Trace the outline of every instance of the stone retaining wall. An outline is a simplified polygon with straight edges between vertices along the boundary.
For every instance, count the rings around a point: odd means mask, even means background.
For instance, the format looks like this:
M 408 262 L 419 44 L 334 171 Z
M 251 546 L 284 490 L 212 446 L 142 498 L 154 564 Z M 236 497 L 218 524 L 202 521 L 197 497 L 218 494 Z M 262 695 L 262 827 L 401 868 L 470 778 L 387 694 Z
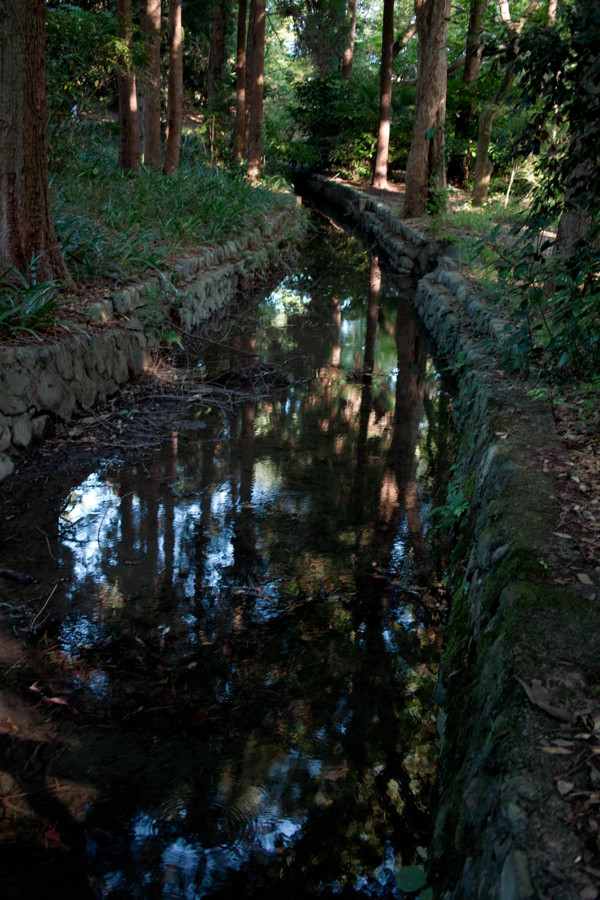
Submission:
M 600 628 L 600 610 L 579 590 L 560 586 L 548 579 L 549 565 L 560 551 L 553 481 L 544 471 L 544 458 L 561 452 L 549 408 L 531 400 L 528 383 L 503 371 L 511 325 L 482 299 L 472 281 L 459 270 L 453 248 L 438 244 L 428 248 L 415 223 L 404 223 L 377 201 L 344 184 L 309 182 L 310 195 L 325 198 L 382 245 L 392 266 L 403 274 L 411 268 L 404 260 L 415 260 L 412 271 L 421 275 L 414 303 L 442 359 L 458 386 L 455 407 L 457 430 L 456 460 L 446 508 L 448 520 L 454 519 L 455 545 L 449 575 L 453 602 L 437 695 L 441 706 L 438 722 L 442 743 L 438 772 L 439 791 L 428 872 L 437 898 L 448 900 L 527 900 L 534 897 L 568 900 L 594 893 L 593 875 L 584 870 L 585 850 L 574 829 L 564 827 L 571 810 L 556 788 L 564 757 L 540 752 L 540 745 L 560 735 L 560 724 L 529 701 L 518 679 L 530 685 L 534 679 L 565 693 L 565 685 L 586 683 L 586 670 L 599 671 L 600 660 L 596 644 L 584 632 Z
M 149 363 L 149 349 L 157 342 L 152 332 L 158 332 L 162 324 L 172 321 L 188 333 L 234 298 L 240 287 L 279 263 L 287 248 L 294 247 L 304 232 L 304 221 L 296 207 L 291 206 L 266 220 L 262 227 L 252 232 L 178 261 L 169 272 L 153 276 L 107 296 L 89 306 L 83 319 L 65 322 L 65 336 L 44 343 L 0 347 L 0 481 L 14 470 L 15 459 L 37 439 L 41 439 L 55 420 L 66 420 L 103 402 L 129 380 L 141 374 Z
M 429 240 L 419 229 L 419 221 L 402 219 L 400 213 L 366 192 L 340 182 L 328 180 L 320 176 L 313 175 L 299 180 L 297 185 L 303 196 L 311 197 L 317 204 L 324 202 L 331 205 L 357 228 L 365 242 L 377 244 L 378 250 L 398 274 L 414 277 L 424 275 L 434 267 L 447 242 Z

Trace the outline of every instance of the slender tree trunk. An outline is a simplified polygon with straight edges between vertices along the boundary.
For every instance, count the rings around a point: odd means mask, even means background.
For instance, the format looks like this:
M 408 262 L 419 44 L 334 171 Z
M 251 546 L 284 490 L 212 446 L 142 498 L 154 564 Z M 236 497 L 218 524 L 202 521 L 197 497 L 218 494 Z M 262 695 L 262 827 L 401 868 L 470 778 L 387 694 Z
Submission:
M 410 23 L 405 30 L 406 31 L 394 41 L 393 48 L 393 53 L 394 59 L 409 42 L 416 33 L 417 29 L 416 22 Z
M 394 0 L 384 0 L 382 36 L 382 51 L 380 81 L 379 130 L 375 165 L 372 185 L 376 188 L 383 189 L 387 188 L 387 175 L 391 114 L 394 31 Z
M 144 141 L 144 161 L 147 166 L 154 168 L 160 168 L 162 164 L 161 153 L 161 89 L 160 80 L 161 76 L 160 65 L 161 19 L 161 0 L 146 0 L 146 19 L 145 23 L 148 60 L 148 65 L 146 71 L 146 95 Z
M 234 157 L 240 161 L 243 157 L 246 146 L 247 135 L 246 118 L 246 34 L 247 0 L 239 0 L 238 11 L 236 59 L 236 114 L 232 141 Z
M 465 51 L 465 59 L 462 78 L 464 85 L 468 87 L 478 79 L 481 66 L 482 46 L 481 37 L 483 29 L 488 0 L 471 0 L 470 14 Z M 448 169 L 448 178 L 451 183 L 463 189 L 470 175 L 471 163 L 470 156 L 463 151 L 453 155 L 449 162 Z M 468 143 L 471 123 L 474 115 L 472 95 L 467 93 L 459 108 L 455 124 L 455 137 L 466 143 Z
M 248 152 L 248 165 L 247 174 L 250 181 L 257 181 L 261 172 L 263 99 L 264 73 L 265 23 L 266 18 L 265 7 L 265 0 L 255 0 L 255 18 L 254 22 L 255 42 L 252 64 L 252 86 L 250 104 L 249 137 Z
M 0 0 L 0 266 L 14 267 L 24 274 L 30 273 L 33 263 L 38 280 L 62 278 L 66 273 L 50 212 L 46 163 L 46 101 L 45 0 Z
M 501 82 L 492 98 L 482 111 L 479 121 L 479 129 L 472 202 L 473 206 L 482 206 L 487 199 L 491 175 L 493 167 L 489 158 L 489 153 L 493 124 L 509 94 L 516 77 L 515 73 L 509 63 Z M 499 0 L 501 16 L 510 34 L 517 39 L 527 20 L 538 7 L 540 0 L 530 0 L 529 4 L 517 21 L 512 21 L 508 0 Z M 514 54 L 518 55 L 518 38 L 513 47 Z
M 125 64 L 125 71 L 120 74 L 118 78 L 119 108 L 119 149 L 118 168 L 125 170 L 139 170 L 141 165 L 141 153 L 135 73 L 128 58 Z M 132 15 L 131 0 L 117 0 L 117 22 L 118 32 L 128 49 L 132 39 Z
M 207 78 L 207 99 L 209 108 L 214 109 L 217 103 L 223 76 L 223 70 L 226 58 L 226 33 L 228 5 L 227 0 L 216 0 L 213 5 L 211 19 L 209 56 Z
M 445 167 L 445 128 L 447 69 L 447 57 L 446 42 L 450 9 L 450 0 L 415 0 L 419 44 L 418 55 L 418 66 L 413 133 L 406 171 L 406 185 L 404 214 L 408 217 L 423 216 L 427 210 L 428 195 L 441 197 L 446 186 Z
M 182 37 L 181 0 L 169 0 L 169 69 L 168 92 L 168 121 L 165 153 L 164 174 L 168 176 L 173 174 L 178 170 L 180 152 L 183 114 L 183 62 Z
M 349 78 L 352 72 L 354 52 L 354 48 L 356 27 L 356 11 L 357 0 L 348 0 L 348 9 L 350 20 L 350 25 L 348 45 L 344 53 L 342 64 L 342 74 L 344 78 Z
M 245 139 L 244 143 L 247 148 L 248 140 L 248 133 L 250 117 L 250 106 L 252 93 L 253 77 L 253 69 L 255 53 L 256 38 L 255 34 L 256 14 L 256 0 L 250 0 L 249 4 L 248 25 L 246 47 L 245 97 L 246 106 L 245 125 Z
M 516 76 L 512 70 L 507 69 L 502 80 L 490 102 L 484 108 L 480 116 L 472 201 L 473 206 L 482 206 L 486 201 L 488 196 L 490 180 L 493 169 L 489 156 L 489 149 L 494 121 L 501 110 L 503 103 L 509 94 Z

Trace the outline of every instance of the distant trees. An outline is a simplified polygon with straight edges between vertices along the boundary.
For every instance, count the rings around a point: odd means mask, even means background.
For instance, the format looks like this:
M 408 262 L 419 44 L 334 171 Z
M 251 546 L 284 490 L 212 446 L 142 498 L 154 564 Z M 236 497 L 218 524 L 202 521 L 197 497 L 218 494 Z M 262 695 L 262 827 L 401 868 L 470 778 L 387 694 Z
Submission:
M 4 268 L 15 268 L 22 273 L 41 280 L 65 277 L 66 272 L 50 211 L 47 174 L 46 129 L 47 124 L 46 103 L 45 0 L 0 0 L 0 265 Z

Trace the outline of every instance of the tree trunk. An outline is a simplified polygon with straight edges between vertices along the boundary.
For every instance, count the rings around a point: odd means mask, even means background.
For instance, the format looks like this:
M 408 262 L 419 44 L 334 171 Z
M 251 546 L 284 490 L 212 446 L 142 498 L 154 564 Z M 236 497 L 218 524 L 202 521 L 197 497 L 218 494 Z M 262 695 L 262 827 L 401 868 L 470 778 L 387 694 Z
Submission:
M 348 45 L 344 53 L 342 64 L 342 74 L 344 78 L 349 78 L 352 72 L 353 62 L 356 25 L 356 8 L 357 0 L 348 0 L 348 10 L 350 17 L 350 27 Z
M 472 201 L 473 206 L 482 206 L 487 200 L 491 175 L 493 167 L 489 158 L 489 149 L 494 121 L 501 110 L 503 102 L 507 98 L 516 76 L 512 70 L 508 69 L 490 102 L 484 108 L 480 116 Z
M 46 99 L 45 0 L 0 0 L 0 264 L 3 268 L 14 267 L 27 276 L 43 280 L 66 277 L 66 273 L 50 212 L 46 163 Z
M 128 57 L 125 61 L 125 70 L 118 76 L 119 110 L 119 149 L 118 168 L 125 170 L 139 170 L 141 165 L 141 154 L 135 73 Z M 129 49 L 132 39 L 132 23 L 131 0 L 117 0 L 117 26 L 119 35 Z
M 488 0 L 471 0 L 470 14 L 465 51 L 465 59 L 462 78 L 464 85 L 468 86 L 473 84 L 478 79 L 481 66 L 482 44 L 481 39 Z M 449 161 L 448 170 L 448 178 L 451 183 L 463 189 L 470 175 L 470 156 L 463 151 L 453 155 Z M 465 97 L 459 108 L 455 124 L 455 137 L 459 139 L 465 144 L 469 142 L 470 128 L 473 117 L 473 105 L 472 96 L 469 92 Z
M 252 83 L 250 105 L 248 158 L 248 165 L 247 174 L 250 181 L 257 181 L 261 172 L 263 94 L 264 72 L 265 22 L 266 18 L 265 7 L 265 0 L 255 0 L 255 9 L 254 32 L 255 42 L 252 63 Z
M 493 168 L 489 156 L 489 148 L 494 121 L 501 109 L 502 105 L 508 96 L 516 77 L 515 73 L 509 63 L 501 82 L 492 98 L 483 110 L 480 117 L 472 202 L 473 206 L 480 206 L 484 204 L 488 197 L 491 174 Z M 529 0 L 529 4 L 517 21 L 512 21 L 508 0 L 499 0 L 501 17 L 511 35 L 516 38 L 513 47 L 513 53 L 516 57 L 518 53 L 518 38 L 527 20 L 538 7 L 540 0 Z
M 220 89 L 222 84 L 223 70 L 226 58 L 226 38 L 228 5 L 227 0 L 216 0 L 213 5 L 211 17 L 210 40 L 207 79 L 207 99 L 209 108 L 214 109 L 217 104 Z
M 413 132 L 407 165 L 404 215 L 408 217 L 418 217 L 426 214 L 429 195 L 440 201 L 446 188 L 445 165 L 445 128 L 447 69 L 447 55 L 446 42 L 450 9 L 450 0 L 415 0 L 415 6 L 419 44 L 418 53 L 418 65 Z
M 246 34 L 247 0 L 239 0 L 238 10 L 237 33 L 236 66 L 236 113 L 232 143 L 234 156 L 237 160 L 241 160 L 245 152 L 247 139 L 246 94 Z
M 164 171 L 165 176 L 173 175 L 178 169 L 180 152 L 183 114 L 183 65 L 181 0 L 169 0 L 169 69 L 168 92 L 168 122 L 166 140 Z
M 256 0 L 250 0 L 249 4 L 248 25 L 246 44 L 246 61 L 245 84 L 245 100 L 246 104 L 245 127 L 246 131 L 245 136 L 245 145 L 247 149 L 249 124 L 250 116 L 250 106 L 252 93 L 253 77 L 253 67 L 254 61 L 256 40 L 255 35 L 256 11 Z
M 387 172 L 389 148 L 391 113 L 394 32 L 394 0 L 384 0 L 382 36 L 382 51 L 380 81 L 379 130 L 375 166 L 372 184 L 376 188 L 383 189 L 387 188 Z
M 148 63 L 146 71 L 146 95 L 144 141 L 144 161 L 147 166 L 154 168 L 160 168 L 162 163 L 161 154 L 161 87 L 160 52 L 161 30 L 161 0 L 146 0 L 146 18 L 145 22 Z

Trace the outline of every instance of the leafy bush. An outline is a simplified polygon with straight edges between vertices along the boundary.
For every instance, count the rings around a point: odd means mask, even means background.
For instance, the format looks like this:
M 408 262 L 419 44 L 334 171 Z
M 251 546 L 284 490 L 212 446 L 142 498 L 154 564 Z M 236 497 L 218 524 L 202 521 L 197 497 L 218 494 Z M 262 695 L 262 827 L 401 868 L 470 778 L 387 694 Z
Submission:
M 298 83 L 296 87 L 296 101 L 291 111 L 298 133 L 283 151 L 288 162 L 299 167 L 326 170 L 334 169 L 350 177 L 355 177 L 369 170 L 377 139 L 377 79 L 345 79 L 337 74 L 325 78 L 312 78 Z

